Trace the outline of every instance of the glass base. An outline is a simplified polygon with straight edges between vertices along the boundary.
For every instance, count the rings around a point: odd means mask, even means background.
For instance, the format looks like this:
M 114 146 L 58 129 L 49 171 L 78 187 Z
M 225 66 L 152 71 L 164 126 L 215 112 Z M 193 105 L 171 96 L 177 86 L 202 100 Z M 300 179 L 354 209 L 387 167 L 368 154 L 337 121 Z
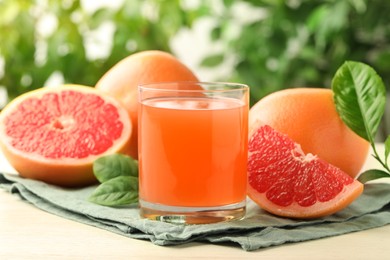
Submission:
M 246 208 L 246 199 L 238 203 L 217 207 L 182 207 L 168 206 L 147 202 L 140 199 L 139 201 L 141 217 L 154 220 L 176 224 L 204 224 L 241 219 L 245 216 Z

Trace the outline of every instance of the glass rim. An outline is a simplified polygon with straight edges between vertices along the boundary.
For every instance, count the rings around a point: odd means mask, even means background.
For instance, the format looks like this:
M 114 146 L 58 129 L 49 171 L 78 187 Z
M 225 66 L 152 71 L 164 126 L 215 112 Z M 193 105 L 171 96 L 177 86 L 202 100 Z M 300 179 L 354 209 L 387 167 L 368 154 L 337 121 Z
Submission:
M 241 83 L 230 82 L 214 81 L 216 82 L 208 81 L 170 81 L 168 82 L 161 82 L 142 84 L 138 85 L 138 90 L 154 91 L 167 92 L 182 92 L 186 93 L 197 92 L 223 92 L 238 91 L 249 90 L 249 85 Z M 212 89 L 179 89 L 161 88 L 157 88 L 152 86 L 161 85 L 180 85 L 182 84 L 187 85 L 191 84 L 195 84 L 200 86 L 204 86 L 215 87 L 215 89 L 211 88 Z M 226 89 L 218 87 L 222 87 L 227 86 L 232 87 Z

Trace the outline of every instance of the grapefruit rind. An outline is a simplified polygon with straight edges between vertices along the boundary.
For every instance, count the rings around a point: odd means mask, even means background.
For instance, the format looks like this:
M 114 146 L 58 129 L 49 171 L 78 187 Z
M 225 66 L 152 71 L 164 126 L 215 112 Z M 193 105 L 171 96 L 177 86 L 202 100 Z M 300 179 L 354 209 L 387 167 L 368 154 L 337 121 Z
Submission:
M 305 154 L 300 147 L 300 145 L 291 140 L 288 136 L 277 131 L 262 122 L 258 121 L 251 127 L 249 135 L 248 164 L 248 196 L 263 209 L 273 214 L 284 217 L 305 219 L 316 218 L 332 214 L 346 207 L 359 196 L 363 191 L 364 186 L 358 181 L 352 178 L 347 174 L 336 167 L 326 162 L 317 156 L 312 154 Z M 311 186 L 303 186 L 298 180 L 310 181 L 304 183 Z M 312 197 L 301 197 L 302 194 L 307 194 Z
M 132 132 L 132 126 L 127 112 L 116 99 L 94 88 L 80 85 L 64 85 L 57 88 L 42 88 L 22 94 L 7 105 L 0 114 L 0 146 L 5 157 L 17 172 L 24 177 L 43 181 L 56 185 L 73 187 L 76 186 L 84 186 L 96 182 L 96 179 L 92 171 L 92 163 L 99 157 L 118 152 L 128 154 L 129 146 L 129 142 Z M 77 92 L 88 93 L 100 96 L 104 101 L 114 105 L 117 109 L 121 121 L 123 125 L 123 130 L 121 136 L 115 140 L 112 146 L 103 153 L 96 155 L 90 155 L 84 158 L 63 158 L 57 159 L 47 158 L 41 155 L 37 154 L 28 153 L 15 148 L 11 145 L 10 140 L 5 133 L 6 127 L 4 121 L 10 113 L 16 109 L 25 100 L 31 97 L 38 98 L 47 93 L 61 92 L 66 90 L 73 90 Z
M 333 101 L 333 94 L 330 89 L 322 88 L 301 88 L 289 88 L 274 92 L 264 97 L 251 107 L 249 114 L 249 128 L 253 128 L 260 119 L 265 124 L 269 125 L 278 131 L 288 135 L 293 140 L 301 145 L 305 153 L 312 153 L 317 155 L 324 160 L 339 168 L 354 178 L 360 171 L 369 153 L 370 143 L 359 136 L 346 126 L 338 115 L 336 108 Z
M 273 203 L 266 197 L 266 193 L 260 193 L 254 189 L 251 185 L 248 184 L 248 196 L 257 204 L 263 209 L 275 215 L 283 217 L 305 219 L 309 219 L 322 217 L 326 216 L 331 215 L 345 208 L 357 198 L 360 196 L 363 191 L 363 184 L 355 180 L 354 182 L 344 187 L 342 191 L 337 195 L 333 199 L 326 202 L 318 202 L 312 206 L 306 207 L 301 206 L 294 202 L 290 205 L 285 207 L 279 206 Z

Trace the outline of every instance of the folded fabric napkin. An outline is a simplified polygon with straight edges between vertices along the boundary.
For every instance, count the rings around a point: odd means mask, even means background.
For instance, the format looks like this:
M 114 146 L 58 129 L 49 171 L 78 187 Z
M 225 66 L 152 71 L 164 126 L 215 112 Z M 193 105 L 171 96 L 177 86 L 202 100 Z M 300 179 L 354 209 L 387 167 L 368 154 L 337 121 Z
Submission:
M 78 189 L 66 189 L 46 184 L 42 182 L 21 178 L 15 175 L 7 174 L 0 174 L 0 187 L 4 188 L 14 194 L 18 194 L 24 199 L 41 209 L 59 216 L 104 229 L 132 238 L 148 240 L 158 245 L 171 245 L 187 243 L 194 241 L 200 242 L 207 241 L 213 243 L 232 242 L 240 245 L 243 249 L 248 251 L 288 243 L 304 241 L 343 234 L 382 226 L 390 223 L 390 184 L 380 183 L 366 185 L 364 193 L 347 208 L 331 216 L 309 221 L 295 220 L 273 216 L 261 210 L 258 206 L 248 199 L 247 216 L 242 220 L 212 224 L 190 225 L 178 225 L 143 219 L 139 218 L 139 212 L 137 206 L 115 208 L 101 206 L 88 202 L 87 199 L 96 186 Z

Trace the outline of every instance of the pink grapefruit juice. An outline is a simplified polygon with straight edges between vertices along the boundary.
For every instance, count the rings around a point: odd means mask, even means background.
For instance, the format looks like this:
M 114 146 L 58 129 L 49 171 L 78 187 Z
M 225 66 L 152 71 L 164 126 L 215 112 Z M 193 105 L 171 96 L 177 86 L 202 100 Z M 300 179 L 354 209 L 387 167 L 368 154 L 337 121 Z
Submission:
M 140 105 L 139 157 L 140 169 L 140 199 L 152 203 L 172 206 L 191 207 L 210 207 L 227 205 L 242 202 L 246 197 L 247 169 L 247 153 L 248 109 L 245 102 L 229 98 L 209 98 L 205 97 L 183 98 L 160 97 L 143 100 Z

